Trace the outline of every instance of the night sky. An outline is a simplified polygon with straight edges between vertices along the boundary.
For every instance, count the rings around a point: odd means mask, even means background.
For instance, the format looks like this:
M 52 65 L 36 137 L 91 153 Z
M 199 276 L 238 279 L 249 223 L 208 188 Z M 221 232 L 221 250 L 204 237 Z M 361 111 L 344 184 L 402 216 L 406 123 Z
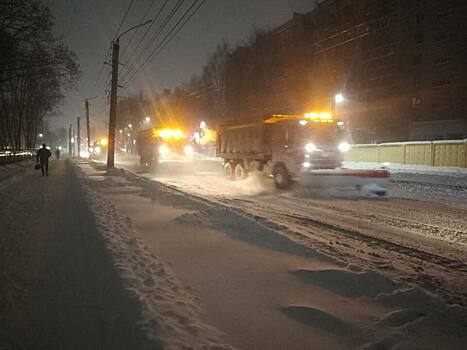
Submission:
M 127 95 L 137 93 L 140 89 L 158 91 L 164 88 L 172 88 L 187 80 L 195 73 L 200 71 L 208 55 L 224 38 L 233 46 L 242 43 L 254 28 L 267 29 L 281 24 L 292 17 L 293 12 L 307 12 L 311 10 L 315 0 L 207 0 L 201 8 L 162 53 L 143 70 L 127 89 L 121 91 L 118 95 Z M 82 73 L 81 81 L 75 90 L 68 93 L 65 103 L 59 110 L 62 115 L 49 118 L 52 127 L 68 125 L 71 121 L 75 121 L 77 116 L 84 114 L 84 97 L 101 96 L 91 102 L 93 118 L 106 119 L 106 99 L 103 94 L 110 69 L 107 65 L 96 85 L 96 80 L 99 75 L 109 45 L 131 0 L 48 0 L 56 19 L 56 31 L 58 36 L 64 36 L 64 42 L 77 54 Z M 137 62 L 139 57 L 133 56 L 133 49 L 145 31 L 144 27 L 137 32 L 130 46 L 131 32 L 120 40 L 121 50 L 120 60 L 123 64 L 130 59 Z M 135 0 L 121 31 L 139 23 L 152 0 Z M 148 53 L 158 42 L 149 42 L 150 38 L 168 12 L 178 0 L 169 0 L 165 10 L 140 47 L 149 46 Z M 156 0 L 151 13 L 147 18 L 152 18 L 164 0 Z M 187 0 L 176 16 L 180 16 L 193 0 Z M 125 71 L 130 65 L 121 67 L 123 78 Z

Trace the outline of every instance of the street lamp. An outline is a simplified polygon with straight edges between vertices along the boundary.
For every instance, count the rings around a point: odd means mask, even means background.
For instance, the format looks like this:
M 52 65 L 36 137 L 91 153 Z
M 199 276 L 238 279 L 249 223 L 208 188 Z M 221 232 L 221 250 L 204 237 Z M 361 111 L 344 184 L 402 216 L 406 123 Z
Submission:
M 339 93 L 335 95 L 335 101 L 338 105 L 339 104 L 345 101 L 345 100 L 344 96 L 340 93 Z
M 109 117 L 109 131 L 108 140 L 109 140 L 107 156 L 107 168 L 109 169 L 114 167 L 115 148 L 115 137 L 117 113 L 117 101 L 118 79 L 119 57 L 119 46 L 120 48 L 119 40 L 122 36 L 135 29 L 148 24 L 152 22 L 152 20 L 147 20 L 149 21 L 131 27 L 119 35 L 112 44 L 112 69 L 111 92 L 110 104 Z
M 129 126 L 127 127 L 132 128 L 132 124 L 131 123 L 127 125 Z
M 149 123 L 151 119 L 150 118 L 148 115 L 146 118 L 145 116 L 145 122 L 148 123 Z
M 39 138 L 43 138 L 43 134 L 41 133 L 39 133 L 38 136 Z

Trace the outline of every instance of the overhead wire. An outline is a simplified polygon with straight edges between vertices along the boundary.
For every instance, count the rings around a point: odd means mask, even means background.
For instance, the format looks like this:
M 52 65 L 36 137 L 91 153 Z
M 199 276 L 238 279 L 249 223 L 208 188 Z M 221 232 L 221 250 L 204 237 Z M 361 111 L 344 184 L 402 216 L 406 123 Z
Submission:
M 157 13 L 152 20 L 150 24 L 143 35 L 140 39 L 136 46 L 133 50 L 133 55 L 129 57 L 126 63 L 126 66 L 129 66 L 131 61 L 132 56 L 136 55 L 138 49 L 155 23 L 156 23 L 159 17 L 169 1 L 170 0 L 165 0 L 164 2 Z M 132 67 L 128 69 L 130 69 L 134 68 L 135 64 L 132 64 Z M 122 75 L 126 74 L 125 73 L 125 70 L 123 70 Z
M 121 54 L 122 58 L 126 52 L 131 45 L 132 42 L 135 37 L 139 31 L 140 28 L 137 28 L 132 34 L 127 44 L 123 50 Z M 143 16 L 140 21 L 139 24 L 142 24 L 146 19 L 148 15 L 151 11 L 156 2 L 156 0 L 152 0 L 152 1 L 148 7 L 146 9 Z
M 112 40 L 113 41 L 117 38 L 118 34 L 120 31 L 127 17 L 134 2 L 134 0 L 131 0 L 128 7 L 127 8 L 123 18 L 122 19 L 116 31 Z
M 123 17 L 120 22 L 118 27 L 108 48 L 105 55 L 104 61 L 98 74 L 94 84 L 93 87 L 96 88 L 101 78 L 108 58 L 111 52 L 112 47 L 112 43 L 116 38 L 124 23 L 133 5 L 134 1 L 135 0 L 131 0 L 127 8 Z M 106 84 L 107 85 L 108 84 L 108 80 Z
M 183 4 L 185 0 L 178 0 L 174 7 L 170 11 L 164 19 L 159 27 L 152 36 L 147 45 L 142 49 L 140 54 L 136 55 L 136 50 L 138 49 L 139 45 L 135 49 L 132 56 L 135 57 L 144 56 L 149 49 L 151 45 L 159 36 L 168 24 L 172 19 Z M 123 70 L 122 73 L 122 80 L 125 74 L 135 68 L 138 62 L 132 63 L 131 66 L 127 71 Z M 152 25 L 156 21 L 166 4 L 167 4 L 168 0 L 166 0 L 163 6 L 159 12 L 156 16 L 155 20 L 150 24 Z M 129 66 L 131 61 L 131 56 L 127 62 L 127 66 Z M 144 38 L 143 37 L 139 44 L 141 43 Z M 148 30 L 145 34 L 149 31 L 149 27 Z
M 151 53 L 146 59 L 133 73 L 127 81 L 123 84 L 125 88 L 133 81 L 139 72 L 141 72 L 148 63 L 153 61 L 165 48 L 173 39 L 183 28 L 199 10 L 207 0 L 195 0 L 192 5 L 188 8 L 182 16 L 167 34 L 163 39 L 154 49 Z M 198 5 L 192 12 L 192 10 L 198 3 Z

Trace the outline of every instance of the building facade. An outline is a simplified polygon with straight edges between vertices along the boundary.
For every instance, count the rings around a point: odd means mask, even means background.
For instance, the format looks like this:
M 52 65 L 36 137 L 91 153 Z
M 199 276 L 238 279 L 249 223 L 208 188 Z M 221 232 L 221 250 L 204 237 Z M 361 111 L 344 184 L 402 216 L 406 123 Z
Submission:
M 347 98 L 342 106 L 337 106 L 336 112 L 349 121 L 355 142 L 378 142 L 423 139 L 457 139 L 467 137 L 466 123 L 467 115 L 467 1 L 457 0 L 327 0 L 319 3 L 315 9 L 307 15 L 311 23 L 310 42 L 311 85 L 313 90 L 322 89 L 317 95 L 318 100 L 329 99 L 336 93 L 341 92 Z M 329 74 L 329 81 L 325 80 L 324 74 Z
M 467 1 L 461 0 L 325 0 L 316 3 L 314 10 L 306 14 L 294 14 L 291 20 L 277 28 L 261 35 L 250 44 L 238 48 L 231 53 L 227 67 L 227 105 L 231 115 L 257 115 L 271 113 L 294 113 L 315 109 L 335 110 L 336 116 L 347 121 L 352 132 L 353 142 L 364 143 L 410 140 L 467 138 L 466 122 L 467 114 Z M 344 94 L 345 101 L 337 106 L 333 98 L 338 93 Z

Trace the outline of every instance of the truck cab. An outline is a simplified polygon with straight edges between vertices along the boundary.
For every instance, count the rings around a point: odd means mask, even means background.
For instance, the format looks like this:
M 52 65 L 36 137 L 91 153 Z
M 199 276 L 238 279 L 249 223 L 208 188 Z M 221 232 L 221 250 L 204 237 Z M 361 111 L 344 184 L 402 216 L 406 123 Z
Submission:
M 142 131 L 138 133 L 137 142 L 140 159 L 140 166 L 143 168 L 149 168 L 161 162 L 174 161 L 191 161 L 194 151 L 191 143 L 181 129 L 169 128 L 150 128 Z
M 271 175 L 275 177 L 276 187 L 287 187 L 290 181 L 297 178 L 301 173 L 319 169 L 335 169 L 341 166 L 344 152 L 348 151 L 349 147 L 345 141 L 344 126 L 342 122 L 334 120 L 329 113 L 309 113 L 302 116 L 298 115 L 276 115 L 266 119 L 266 141 L 271 147 L 271 159 L 269 163 Z

